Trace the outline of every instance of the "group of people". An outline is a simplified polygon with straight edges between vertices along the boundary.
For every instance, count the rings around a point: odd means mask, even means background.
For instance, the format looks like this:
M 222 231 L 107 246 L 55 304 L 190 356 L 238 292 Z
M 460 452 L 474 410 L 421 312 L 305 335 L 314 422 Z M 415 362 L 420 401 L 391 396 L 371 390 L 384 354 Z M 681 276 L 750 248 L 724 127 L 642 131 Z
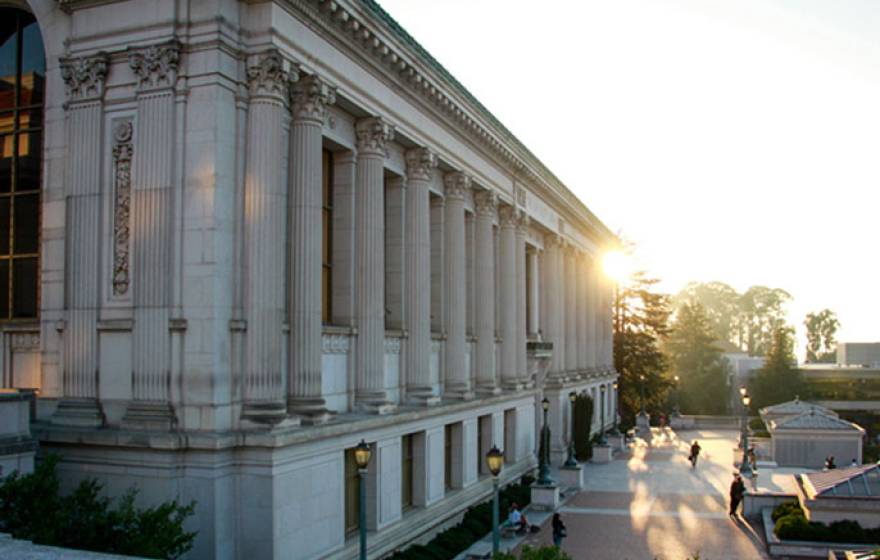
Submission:
M 520 509 L 517 503 L 512 503 L 508 517 L 508 524 L 515 528 L 518 534 L 524 534 L 531 530 L 531 527 L 526 516 Z M 552 536 L 554 545 L 558 547 L 561 546 L 562 541 L 567 535 L 567 529 L 561 518 L 560 513 L 554 513 L 552 520 Z

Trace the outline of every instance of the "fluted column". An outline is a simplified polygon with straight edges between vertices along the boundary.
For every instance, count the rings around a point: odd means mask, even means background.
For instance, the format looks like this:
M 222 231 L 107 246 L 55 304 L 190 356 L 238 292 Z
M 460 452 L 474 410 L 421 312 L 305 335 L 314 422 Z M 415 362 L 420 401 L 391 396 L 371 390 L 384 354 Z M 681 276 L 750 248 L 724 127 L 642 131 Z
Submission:
M 438 380 L 432 379 L 430 366 L 431 350 L 430 286 L 430 211 L 429 188 L 431 177 L 437 165 L 436 155 L 426 148 L 415 148 L 406 152 L 407 174 L 405 261 L 406 305 L 406 322 L 408 330 L 406 361 L 407 398 L 420 404 L 430 405 L 437 404 L 440 400 L 432 388 Z
M 565 367 L 569 377 L 576 377 L 578 373 L 578 365 L 577 361 L 578 353 L 576 294 L 577 279 L 576 256 L 576 251 L 575 247 L 569 247 L 565 254 L 564 260 L 565 280 L 564 306 L 565 310 Z
M 379 117 L 361 119 L 356 125 L 357 143 L 356 198 L 356 224 L 357 234 L 356 255 L 358 276 L 357 293 L 357 313 L 358 331 L 356 359 L 356 399 L 365 409 L 382 414 L 393 411 L 394 407 L 389 398 L 384 381 L 384 347 L 385 331 L 384 278 L 385 270 L 384 247 L 384 160 L 386 156 L 386 143 L 393 138 L 393 128 Z
M 548 373 L 549 377 L 557 381 L 565 380 L 565 346 L 563 334 L 561 317 L 564 313 L 561 303 L 561 296 L 564 288 L 563 275 L 561 274 L 564 242 L 558 234 L 551 234 L 545 237 L 545 250 L 542 277 L 544 281 L 544 304 L 541 319 L 543 326 L 543 340 L 553 344 L 552 358 Z
M 539 332 L 540 316 L 541 311 L 539 302 L 541 290 L 539 275 L 538 254 L 538 250 L 534 248 L 526 253 L 526 265 L 528 270 L 528 274 L 531 279 L 531 285 L 528 286 L 527 303 L 529 309 L 528 318 L 527 332 L 530 337 L 537 337 Z
M 529 384 L 527 366 L 526 344 L 527 338 L 527 321 L 526 264 L 526 244 L 525 240 L 529 225 L 529 216 L 521 214 L 517 223 L 515 238 L 515 250 L 516 294 L 515 298 L 517 310 L 516 321 L 516 349 L 517 379 L 523 384 Z
M 470 189 L 470 177 L 460 171 L 444 175 L 444 188 L 446 204 L 445 217 L 445 264 L 447 296 L 446 300 L 447 338 L 445 344 L 445 394 L 451 398 L 468 399 L 473 397 L 468 373 L 465 368 L 466 316 L 466 268 L 464 200 L 466 192 Z
M 288 408 L 290 412 L 299 416 L 302 422 L 312 424 L 324 422 L 331 417 L 322 398 L 321 353 L 322 326 L 321 309 L 322 237 L 322 128 L 330 105 L 335 102 L 335 90 L 317 75 L 311 75 L 302 78 L 293 85 L 291 97 L 292 119 L 290 145 L 289 178 L 290 237 L 289 308 L 289 327 Z
M 588 367 L 592 370 L 596 369 L 599 364 L 599 354 L 601 350 L 601 345 L 598 333 L 599 324 L 597 320 L 598 306 L 597 289 L 598 285 L 596 277 L 599 267 L 594 261 L 588 268 L 587 281 L 587 308 L 588 306 L 587 319 Z
M 589 280 L 588 276 L 589 272 L 588 258 L 584 253 L 578 254 L 577 263 L 576 307 L 577 323 L 578 371 L 586 373 L 589 368 L 589 357 L 590 351 L 588 317 L 589 310 L 588 301 L 588 286 Z
M 133 402 L 127 410 L 124 424 L 152 428 L 171 428 L 176 422 L 170 403 L 171 337 L 170 310 L 172 291 L 172 237 L 173 197 L 174 143 L 176 126 L 174 98 L 182 47 L 177 41 L 130 50 L 129 62 L 137 81 L 137 124 L 134 141 L 132 193 L 132 240 L 133 268 L 138 274 L 132 278 L 134 309 L 133 342 Z
M 493 191 L 482 191 L 474 195 L 476 215 L 475 220 L 475 229 L 476 245 L 475 249 L 476 299 L 475 327 L 476 345 L 475 351 L 477 391 L 482 394 L 498 394 L 500 390 L 496 374 L 495 355 L 495 260 L 493 223 L 497 212 L 497 199 Z
M 501 293 L 500 328 L 502 341 L 501 350 L 501 374 L 503 387 L 508 390 L 518 390 L 523 387 L 518 378 L 517 335 L 517 289 L 518 283 L 516 261 L 516 230 L 519 219 L 518 211 L 510 206 L 503 206 L 499 211 L 499 249 L 500 257 L 499 284 Z
M 274 426 L 287 418 L 286 392 L 282 375 L 282 360 L 284 341 L 282 327 L 285 317 L 285 241 L 287 234 L 287 187 L 284 170 L 279 163 L 284 161 L 288 145 L 289 115 L 288 106 L 290 74 L 283 69 L 283 60 L 277 51 L 269 51 L 261 56 L 258 63 L 248 68 L 249 98 L 246 140 L 244 239 L 245 276 L 244 311 L 246 322 L 243 420 L 261 426 Z
M 603 299 L 603 304 L 600 310 L 600 317 L 604 328 L 605 338 L 605 342 L 601 365 L 605 370 L 609 371 L 613 369 L 613 319 L 612 315 L 613 289 L 613 284 L 606 278 L 599 276 L 601 287 L 601 292 Z
M 99 270 L 101 206 L 101 171 L 103 127 L 103 97 L 109 57 L 104 52 L 93 56 L 61 60 L 61 69 L 68 93 L 67 119 L 69 142 L 67 165 L 66 220 L 67 250 L 78 257 L 68 259 L 65 301 L 67 309 L 65 329 L 63 335 L 63 361 L 62 365 L 63 397 L 51 421 L 57 424 L 84 426 L 101 426 L 105 420 L 98 398 L 97 376 L 98 372 L 98 339 L 97 326 L 100 286 Z M 130 164 L 131 122 L 126 120 L 116 125 L 126 146 L 125 158 Z

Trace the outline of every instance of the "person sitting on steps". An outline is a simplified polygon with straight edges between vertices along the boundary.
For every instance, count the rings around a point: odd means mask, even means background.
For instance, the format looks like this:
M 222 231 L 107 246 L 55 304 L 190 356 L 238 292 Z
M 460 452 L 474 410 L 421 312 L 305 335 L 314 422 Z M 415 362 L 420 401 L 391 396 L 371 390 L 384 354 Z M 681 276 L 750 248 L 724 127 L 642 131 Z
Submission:
M 511 505 L 511 509 L 508 518 L 510 525 L 516 528 L 517 533 L 523 533 L 527 532 L 529 528 L 529 524 L 525 515 L 520 510 L 518 504 L 514 502 Z

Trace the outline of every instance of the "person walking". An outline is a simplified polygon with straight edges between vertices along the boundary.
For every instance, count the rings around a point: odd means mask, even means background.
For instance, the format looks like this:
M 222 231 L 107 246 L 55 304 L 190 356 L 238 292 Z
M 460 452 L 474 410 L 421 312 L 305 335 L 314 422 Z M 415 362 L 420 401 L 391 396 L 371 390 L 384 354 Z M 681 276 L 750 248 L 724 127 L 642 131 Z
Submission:
M 562 540 L 567 536 L 567 530 L 565 525 L 562 521 L 559 513 L 554 513 L 552 521 L 552 535 L 554 544 L 557 548 L 561 547 Z
M 690 454 L 688 458 L 692 465 L 692 468 L 695 468 L 697 463 L 698 458 L 701 448 L 697 440 L 694 441 L 690 449 Z
M 745 485 L 740 473 L 734 473 L 734 478 L 731 484 L 729 493 L 730 501 L 729 515 L 732 517 L 736 516 L 738 507 L 742 501 L 745 491 Z

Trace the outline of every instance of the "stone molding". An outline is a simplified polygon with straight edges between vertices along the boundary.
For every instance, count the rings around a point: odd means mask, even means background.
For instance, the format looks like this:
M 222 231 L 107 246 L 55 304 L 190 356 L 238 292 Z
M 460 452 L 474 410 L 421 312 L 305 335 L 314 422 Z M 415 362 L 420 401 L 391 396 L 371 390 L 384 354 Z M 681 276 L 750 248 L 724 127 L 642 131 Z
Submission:
M 176 39 L 168 42 L 137 48 L 130 47 L 128 52 L 129 64 L 137 79 L 138 85 L 138 91 L 146 91 L 164 88 L 173 88 L 176 84 L 181 56 L 181 44 Z
M 394 127 L 381 117 L 369 117 L 358 121 L 356 125 L 357 147 L 358 153 L 362 155 L 375 155 L 385 157 L 387 156 L 387 143 L 394 139 Z
M 130 282 L 130 229 L 131 181 L 131 163 L 133 152 L 133 124 L 129 119 L 116 124 L 113 129 L 113 152 L 114 195 L 113 228 L 114 235 L 113 252 L 113 292 L 115 296 L 122 296 L 128 293 Z
M 109 55 L 105 52 L 100 52 L 95 55 L 75 58 L 60 59 L 60 67 L 62 78 L 65 84 L 69 101 L 95 100 L 103 98 L 106 80 L 109 69 Z
M 467 191 L 471 190 L 471 178 L 465 172 L 451 172 L 444 175 L 444 194 L 446 199 L 452 199 L 463 200 Z
M 247 68 L 247 74 L 249 90 L 252 97 L 263 96 L 277 99 L 286 104 L 290 98 L 290 83 L 298 80 L 298 71 L 294 67 L 289 71 L 284 70 L 284 61 L 279 52 L 273 48 L 261 54 L 257 63 Z
M 322 354 L 347 354 L 350 348 L 350 338 L 348 335 L 332 334 L 324 334 L 322 337 Z
M 405 155 L 407 176 L 410 180 L 425 181 L 430 181 L 433 171 L 438 166 L 438 160 L 436 154 L 426 147 L 408 149 Z
M 290 100 L 292 114 L 295 121 L 302 121 L 311 122 L 323 125 L 328 115 L 328 107 L 336 102 L 336 88 L 330 85 L 319 76 L 314 74 L 298 78 L 291 87 Z
M 401 339 L 394 337 L 386 337 L 384 343 L 384 354 L 401 354 Z
M 488 190 L 474 192 L 474 196 L 475 214 L 480 215 L 493 217 L 497 214 L 498 198 L 494 191 Z
M 40 349 L 40 336 L 39 332 L 20 332 L 11 334 L 11 347 L 13 351 L 35 351 Z

